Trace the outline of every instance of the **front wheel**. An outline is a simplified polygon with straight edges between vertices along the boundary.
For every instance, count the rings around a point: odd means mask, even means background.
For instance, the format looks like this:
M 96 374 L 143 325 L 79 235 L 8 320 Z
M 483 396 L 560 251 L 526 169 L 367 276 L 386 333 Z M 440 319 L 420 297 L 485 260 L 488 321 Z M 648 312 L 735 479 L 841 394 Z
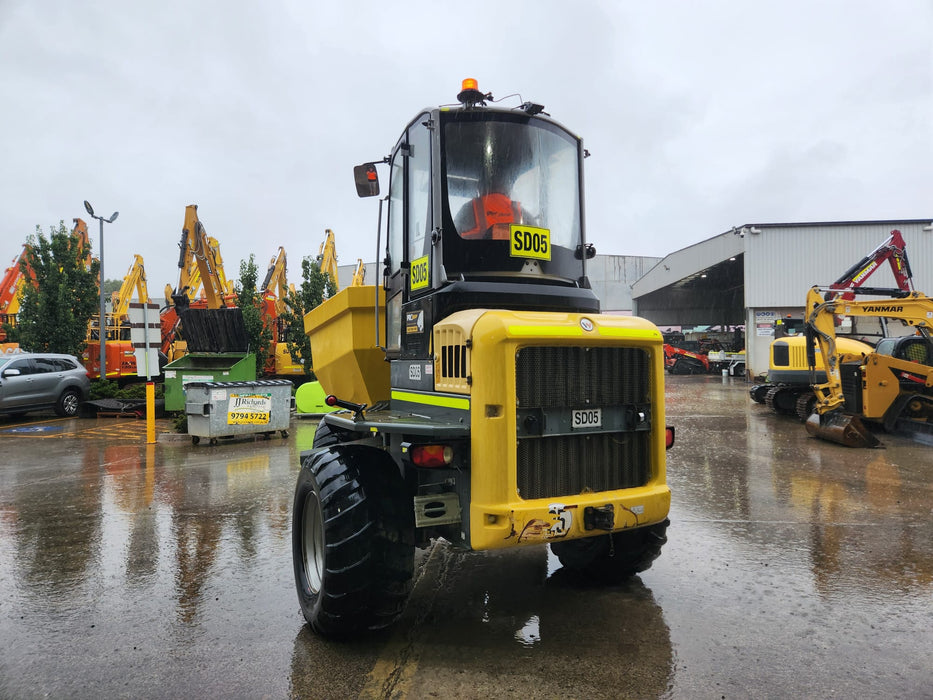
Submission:
M 56 414 L 63 417 L 73 417 L 77 415 L 80 405 L 80 395 L 77 389 L 69 388 L 63 391 L 55 407 Z
M 395 465 L 380 452 L 367 448 L 331 448 L 310 453 L 302 466 L 296 487 L 293 509 L 292 540 L 293 565 L 299 602 L 304 617 L 315 632 L 325 637 L 344 638 L 389 626 L 401 615 L 410 589 L 414 568 L 414 524 L 413 509 Z
M 669 519 L 660 523 L 636 529 L 629 529 L 587 538 L 551 543 L 551 548 L 563 566 L 580 572 L 597 579 L 610 582 L 619 581 L 649 569 L 667 541 L 666 530 L 669 524 Z

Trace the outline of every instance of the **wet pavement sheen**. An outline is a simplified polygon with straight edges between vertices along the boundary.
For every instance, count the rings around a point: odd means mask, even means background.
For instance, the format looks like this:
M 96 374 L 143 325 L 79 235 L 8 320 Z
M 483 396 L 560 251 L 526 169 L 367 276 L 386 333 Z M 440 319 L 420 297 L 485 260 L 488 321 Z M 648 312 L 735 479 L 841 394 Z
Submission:
M 673 500 L 669 541 L 653 568 L 622 586 L 595 587 L 565 572 L 545 547 L 490 553 L 458 553 L 442 543 L 420 554 L 415 589 L 405 614 L 396 628 L 361 642 L 337 644 L 317 639 L 303 624 L 294 590 L 290 549 L 290 510 L 300 451 L 311 446 L 315 422 L 293 419 L 289 439 L 221 441 L 218 446 L 194 446 L 161 421 L 158 444 L 145 445 L 145 422 L 119 419 L 0 421 L 0 698 L 68 697 L 339 698 L 353 697 L 690 698 L 852 697 L 873 694 L 912 698 L 933 697 L 933 447 L 902 436 L 882 435 L 882 449 L 854 450 L 811 439 L 800 423 L 751 402 L 740 379 L 713 377 L 668 377 L 667 420 L 677 427 L 677 443 L 667 458 Z

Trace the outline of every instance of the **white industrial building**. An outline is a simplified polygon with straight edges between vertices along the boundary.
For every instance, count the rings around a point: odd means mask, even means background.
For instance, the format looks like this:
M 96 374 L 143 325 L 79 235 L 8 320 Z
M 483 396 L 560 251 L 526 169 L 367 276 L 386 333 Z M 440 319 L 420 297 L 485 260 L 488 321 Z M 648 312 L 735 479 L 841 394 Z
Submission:
M 801 318 L 807 290 L 814 285 L 828 285 L 886 240 L 893 229 L 900 230 L 904 239 L 916 290 L 933 295 L 933 219 L 908 220 L 802 223 L 755 223 L 735 228 L 661 258 L 636 256 L 598 255 L 587 263 L 587 275 L 605 314 L 636 314 L 652 321 L 661 328 L 707 326 L 744 327 L 748 370 L 752 377 L 767 375 L 770 344 L 785 317 Z M 887 264 L 870 278 L 869 287 L 892 287 L 896 286 Z M 356 265 L 343 265 L 338 268 L 341 289 L 350 284 Z M 366 284 L 379 283 L 381 270 L 375 263 L 366 263 Z
M 802 317 L 806 292 L 813 285 L 830 285 L 851 267 L 885 241 L 894 229 L 900 230 L 904 239 L 916 290 L 933 295 L 933 218 L 918 220 L 898 220 L 846 222 L 745 224 L 667 256 L 633 284 L 632 293 L 635 314 L 649 319 L 659 326 L 709 325 L 744 326 L 746 330 L 747 369 L 753 377 L 765 375 L 768 369 L 770 344 L 779 325 L 787 317 Z M 895 287 L 895 281 L 886 264 L 871 277 L 868 287 Z

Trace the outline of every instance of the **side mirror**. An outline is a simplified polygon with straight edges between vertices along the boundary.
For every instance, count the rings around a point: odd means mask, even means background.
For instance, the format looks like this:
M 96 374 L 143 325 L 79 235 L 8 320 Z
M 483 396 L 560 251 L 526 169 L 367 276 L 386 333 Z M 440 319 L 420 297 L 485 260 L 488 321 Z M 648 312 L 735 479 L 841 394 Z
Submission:
M 12 368 L 5 370 L 2 374 L 2 376 L 5 377 L 20 376 L 21 373 L 19 369 Z
M 369 197 L 379 195 L 380 191 L 378 176 L 374 163 L 366 163 L 354 167 L 354 178 L 358 195 L 360 197 Z

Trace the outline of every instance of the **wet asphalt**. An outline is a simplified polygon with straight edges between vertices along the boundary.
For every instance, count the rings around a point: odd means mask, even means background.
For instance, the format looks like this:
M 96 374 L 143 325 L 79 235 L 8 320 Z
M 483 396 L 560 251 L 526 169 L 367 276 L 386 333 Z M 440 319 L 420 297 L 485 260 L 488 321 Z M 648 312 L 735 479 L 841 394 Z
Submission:
M 774 415 L 748 399 L 747 385 L 737 378 L 668 377 L 667 420 L 677 428 L 677 443 L 668 455 L 668 477 L 674 493 L 668 544 L 653 568 L 623 585 L 599 588 L 566 573 L 544 547 L 492 553 L 460 553 L 441 543 L 420 554 L 416 585 L 405 614 L 396 628 L 361 642 L 336 644 L 318 639 L 303 625 L 294 589 L 290 548 L 290 510 L 300 451 L 311 446 L 316 421 L 293 418 L 288 438 L 222 440 L 217 446 L 195 445 L 159 420 L 157 443 L 146 445 L 145 421 L 122 418 L 0 420 L 0 698 L 377 698 L 772 698 L 933 697 L 933 446 L 904 436 L 882 435 L 883 449 L 855 450 L 814 440 L 796 420 Z

